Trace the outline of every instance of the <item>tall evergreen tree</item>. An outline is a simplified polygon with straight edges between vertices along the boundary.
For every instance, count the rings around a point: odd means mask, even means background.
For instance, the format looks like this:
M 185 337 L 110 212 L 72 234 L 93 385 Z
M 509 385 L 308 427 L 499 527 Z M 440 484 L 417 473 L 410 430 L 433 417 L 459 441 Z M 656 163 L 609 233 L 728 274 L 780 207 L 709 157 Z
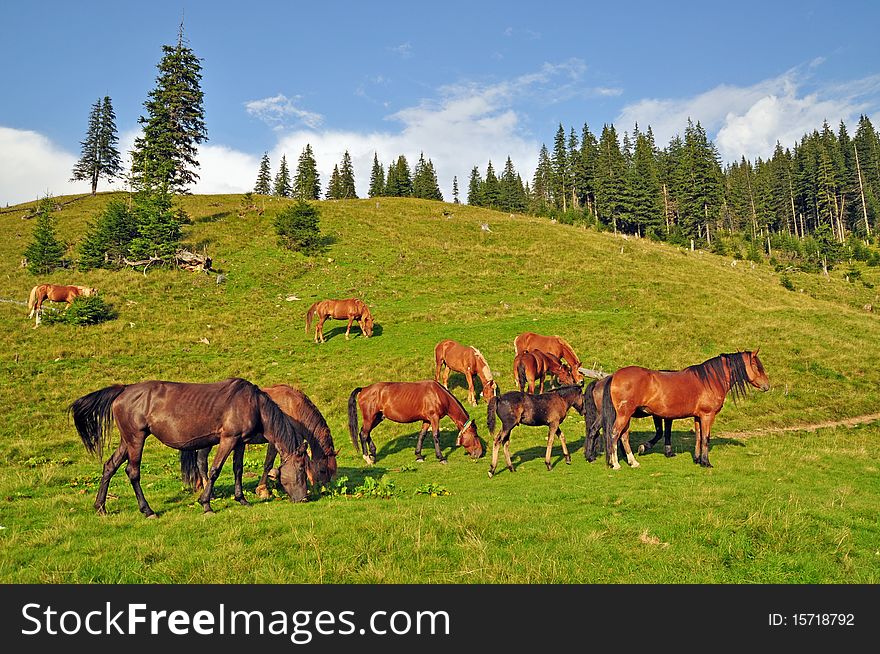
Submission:
M 148 115 L 138 118 L 144 132 L 135 141 L 132 153 L 132 179 L 136 188 L 143 189 L 161 188 L 171 192 L 187 192 L 189 186 L 200 178 L 195 171 L 199 166 L 197 159 L 197 146 L 207 140 L 207 131 L 204 117 L 203 98 L 201 87 L 201 62 L 185 43 L 182 22 L 175 46 L 164 45 L 155 87 L 144 104 Z
M 453 176 L 453 185 L 452 189 L 453 195 L 453 204 L 460 204 L 459 191 L 457 179 L 457 176 Z
M 626 189 L 627 173 L 626 161 L 620 147 L 616 130 L 613 125 L 605 124 L 603 128 L 599 142 L 599 151 L 596 163 L 596 214 L 604 223 L 611 226 L 616 230 L 620 219 L 627 211 Z
M 556 133 L 554 140 L 554 148 L 552 158 L 552 179 L 551 193 L 554 206 L 565 211 L 568 205 L 569 183 L 569 167 L 568 152 L 566 146 L 565 131 L 561 123 Z
M 115 116 L 110 97 L 105 95 L 103 101 L 99 99 L 92 107 L 86 137 L 81 143 L 81 157 L 74 166 L 71 181 L 89 180 L 91 184 L 91 193 L 95 196 L 99 179 L 103 177 L 109 180 L 118 177 L 122 171 L 120 154 L 117 148 L 118 138 L 116 131 Z
M 347 149 L 344 153 L 342 162 L 339 169 L 340 181 L 340 199 L 358 199 L 355 184 L 355 179 L 352 159 Z
M 482 177 L 476 165 L 472 169 L 469 180 L 467 200 L 468 205 L 475 206 L 484 206 L 483 197 L 482 195 L 483 183 Z
M 481 194 L 483 202 L 483 206 L 496 209 L 500 208 L 501 196 L 501 190 L 499 181 L 491 161 L 488 162 L 485 178 L 481 190 Z
M 282 155 L 278 171 L 274 180 L 273 195 L 281 197 L 290 197 L 294 194 L 289 169 L 286 160 L 286 155 Z
M 548 210 L 551 204 L 552 198 L 553 170 L 547 146 L 542 144 L 538 160 L 533 179 L 531 190 L 531 196 L 532 212 L 539 214 L 543 214 Z
M 400 155 L 395 163 L 389 165 L 387 177 L 385 195 L 392 197 L 412 197 L 413 185 L 408 163 L 404 155 Z
M 629 169 L 628 182 L 628 209 L 627 222 L 630 230 L 645 235 L 650 232 L 660 234 L 660 226 L 662 219 L 661 192 L 652 136 L 636 131 L 633 162 Z
M 325 198 L 329 200 L 341 199 L 343 197 L 341 194 L 341 179 L 338 165 L 334 165 L 325 195 Z
M 293 182 L 293 196 L 304 201 L 315 200 L 319 199 L 321 190 L 319 174 L 317 168 L 317 164 L 310 144 L 306 144 L 304 149 L 299 158 Z
M 27 270 L 34 275 L 47 274 L 63 266 L 62 258 L 66 247 L 57 237 L 52 215 L 53 201 L 48 196 L 40 202 L 36 219 L 31 243 L 25 248 L 24 255 L 27 261 Z
M 257 180 L 254 189 L 254 193 L 265 195 L 270 195 L 272 191 L 272 184 L 270 168 L 270 162 L 267 151 L 265 152 L 261 159 Z
M 384 195 L 386 185 L 384 167 L 379 163 L 377 153 L 374 152 L 374 160 L 371 172 L 370 183 L 368 194 L 370 198 L 382 196 Z

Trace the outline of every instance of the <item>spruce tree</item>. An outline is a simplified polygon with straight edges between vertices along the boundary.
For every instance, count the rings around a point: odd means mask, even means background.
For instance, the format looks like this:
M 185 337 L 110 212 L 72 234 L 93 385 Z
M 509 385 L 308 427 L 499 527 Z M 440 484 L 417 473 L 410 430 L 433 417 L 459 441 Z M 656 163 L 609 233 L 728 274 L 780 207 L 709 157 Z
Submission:
M 483 183 L 481 193 L 483 202 L 483 206 L 496 209 L 500 208 L 501 196 L 501 191 L 500 184 L 493 167 L 491 160 L 488 163 L 485 179 Z
M 320 178 L 317 169 L 316 161 L 310 144 L 307 144 L 304 149 L 299 158 L 296 171 L 293 182 L 293 196 L 303 201 L 316 200 L 320 198 Z
M 282 155 L 278 170 L 274 182 L 273 195 L 281 197 L 291 197 L 293 192 L 290 175 L 286 159 L 286 155 Z
M 371 170 L 370 185 L 368 193 L 370 198 L 382 196 L 384 195 L 386 185 L 384 167 L 379 163 L 377 153 L 374 152 L 374 162 Z
M 325 195 L 325 198 L 329 200 L 342 199 L 341 190 L 341 180 L 338 165 L 334 165 Z
M 460 204 L 458 183 L 457 180 L 457 176 L 453 176 L 453 185 L 452 189 L 453 195 L 453 204 Z
M 185 45 L 182 23 L 175 46 L 162 45 L 163 56 L 158 66 L 159 74 L 156 79 L 156 86 L 149 94 L 148 99 L 144 104 L 148 114 L 138 119 L 143 128 L 143 134 L 136 139 L 132 153 L 132 180 L 136 188 L 144 190 L 158 188 L 173 192 L 187 192 L 189 186 L 200 178 L 195 171 L 199 166 L 197 159 L 197 146 L 207 140 L 201 85 L 201 64 L 191 48 Z
M 385 195 L 392 197 L 410 197 L 412 194 L 413 186 L 408 163 L 404 155 L 400 155 L 395 163 L 389 165 L 385 193 Z
M 531 199 L 532 211 L 537 214 L 545 214 L 550 207 L 552 196 L 553 170 L 548 150 L 546 145 L 542 145 L 534 175 L 531 190 Z
M 358 199 L 356 190 L 353 164 L 348 150 L 345 150 L 339 172 L 340 176 L 340 199 Z
M 629 169 L 628 181 L 629 185 L 628 196 L 628 214 L 627 219 L 629 230 L 645 235 L 651 232 L 659 234 L 659 227 L 662 217 L 660 183 L 654 153 L 654 145 L 652 139 L 646 134 L 636 132 L 633 162 Z
M 254 189 L 254 193 L 262 195 L 270 195 L 272 192 L 272 184 L 270 168 L 270 161 L 267 152 L 264 152 L 260 164 L 257 180 Z
M 95 196 L 99 179 L 103 177 L 109 180 L 118 177 L 122 171 L 120 154 L 116 147 L 119 138 L 116 133 L 115 116 L 109 96 L 104 96 L 103 101 L 99 99 L 91 109 L 86 137 L 81 143 L 81 157 L 73 168 L 71 181 L 89 180 L 91 184 L 91 194 Z
M 482 193 L 483 181 L 478 169 L 475 165 L 471 172 L 469 182 L 467 200 L 468 205 L 475 206 L 484 206 Z
M 618 230 L 618 221 L 626 212 L 626 183 L 627 171 L 626 162 L 619 143 L 616 130 L 613 125 L 605 124 L 603 128 L 599 142 L 599 150 L 596 163 L 596 204 L 597 216 L 606 224 Z
M 138 232 L 134 218 L 125 202 L 118 200 L 112 200 L 98 217 L 95 223 L 91 224 L 78 248 L 79 257 L 78 266 L 82 269 L 118 267 L 128 254 L 129 245 Z
M 53 207 L 53 201 L 48 196 L 41 201 L 39 206 L 33 233 L 33 239 L 23 252 L 27 262 L 27 270 L 34 275 L 40 275 L 47 274 L 63 266 L 63 255 L 65 251 L 65 246 L 57 237 L 54 224 L 54 220 L 51 214 Z
M 569 171 L 568 154 L 566 147 L 565 132 L 561 123 L 556 133 L 554 140 L 554 147 L 552 159 L 552 166 L 551 189 L 552 200 L 555 207 L 563 210 L 567 210 L 569 189 L 568 184 Z

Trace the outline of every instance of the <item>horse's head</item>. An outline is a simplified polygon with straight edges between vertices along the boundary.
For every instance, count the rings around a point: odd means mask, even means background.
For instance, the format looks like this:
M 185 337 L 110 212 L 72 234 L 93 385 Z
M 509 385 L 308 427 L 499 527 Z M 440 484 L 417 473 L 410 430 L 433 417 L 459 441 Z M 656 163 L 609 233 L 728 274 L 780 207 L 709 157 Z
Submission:
M 371 337 L 373 333 L 374 320 L 368 309 L 363 315 L 361 319 L 361 324 L 363 328 L 363 333 L 365 337 Z
M 93 296 L 98 296 L 98 291 L 96 288 L 86 287 L 79 287 L 81 295 L 88 297 Z
M 332 452 L 328 455 L 321 452 L 319 456 L 311 456 L 307 472 L 310 483 L 314 486 L 318 486 L 328 484 L 335 478 L 337 471 L 337 463 L 336 459 L 338 452 Z
M 464 446 L 469 455 L 473 458 L 480 458 L 483 454 L 483 447 L 477 433 L 476 423 L 469 419 L 465 424 L 460 431 L 456 441 L 456 445 Z
M 561 385 L 573 385 L 579 382 L 575 378 L 572 370 L 565 362 L 560 365 L 559 371 L 556 375 Z
M 493 397 L 497 394 L 497 384 L 494 379 L 489 379 L 483 386 L 482 392 L 482 396 L 487 402 Z
M 767 391 L 770 387 L 769 379 L 764 369 L 763 365 L 758 357 L 758 350 L 742 353 L 745 366 L 750 384 L 762 391 Z
M 308 500 L 307 476 L 310 469 L 308 453 L 306 452 L 307 444 L 304 440 L 292 453 L 282 453 L 280 471 L 281 484 L 292 502 L 303 502 Z

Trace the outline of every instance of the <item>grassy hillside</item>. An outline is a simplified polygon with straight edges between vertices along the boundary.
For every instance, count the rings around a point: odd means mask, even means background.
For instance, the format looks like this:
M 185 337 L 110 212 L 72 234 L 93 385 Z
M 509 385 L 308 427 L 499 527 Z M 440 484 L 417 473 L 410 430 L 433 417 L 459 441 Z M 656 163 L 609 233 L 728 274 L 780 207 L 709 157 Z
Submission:
M 389 199 L 320 203 L 322 227 L 335 241 L 324 257 L 307 258 L 278 249 L 269 219 L 281 202 L 265 199 L 265 214 L 240 213 L 241 196 L 192 196 L 180 201 L 193 220 L 186 241 L 207 251 L 226 278 L 180 271 L 62 272 L 37 280 L 18 265 L 33 228 L 23 210 L 0 214 L 0 299 L 23 301 L 36 281 L 95 285 L 120 314 L 117 320 L 96 327 L 42 326 L 34 331 L 21 305 L 0 302 L 0 402 L 5 418 L 0 449 L 0 581 L 178 582 L 206 580 L 213 569 L 223 569 L 223 581 L 429 582 L 745 582 L 880 581 L 877 522 L 879 425 L 742 437 L 739 432 L 836 420 L 880 411 L 880 319 L 861 307 L 878 303 L 877 269 L 864 268 L 864 283 L 849 283 L 838 270 L 830 276 L 790 275 L 798 291 L 787 291 L 767 266 L 516 216 L 428 201 Z M 383 422 L 373 433 L 380 451 L 376 466 L 366 469 L 348 441 L 345 408 L 350 389 L 376 381 L 425 379 L 433 374 L 433 346 L 444 337 L 475 345 L 485 354 L 504 390 L 512 388 L 513 337 L 527 330 L 566 336 L 588 366 L 612 370 L 627 364 L 677 369 L 728 351 L 758 347 L 774 388 L 725 407 L 716 421 L 711 471 L 690 463 L 693 436 L 685 422 L 676 423 L 673 445 L 683 456 L 644 455 L 641 469 L 613 472 L 578 456 L 548 473 L 542 464 L 545 429 L 518 427 L 511 441 L 519 471 L 486 478 L 487 460 L 471 463 L 454 443 L 452 422 L 442 422 L 442 443 L 451 465 L 412 463 L 416 426 Z M 176 452 L 151 441 L 145 454 L 141 482 L 161 521 L 142 520 L 123 470 L 111 483 L 110 516 L 98 519 L 91 509 L 101 464 L 86 454 L 64 412 L 70 400 L 111 383 L 160 379 L 211 381 L 238 375 L 262 385 L 284 382 L 302 387 L 325 414 L 341 452 L 339 473 L 355 485 L 386 474 L 396 490 L 390 499 L 327 497 L 300 507 L 276 499 L 247 509 L 232 504 L 230 469 L 220 477 L 215 516 L 206 517 L 176 478 Z M 373 338 L 344 341 L 344 322 L 325 325 L 328 343 L 316 346 L 304 332 L 303 315 L 316 298 L 354 296 L 368 301 L 379 325 Z M 110 195 L 72 202 L 57 214 L 61 237 L 75 243 Z M 563 423 L 570 442 L 582 446 L 583 422 L 573 414 Z M 443 485 L 451 496 L 417 494 L 428 482 Z M 647 437 L 651 421 L 636 421 L 635 443 Z M 486 442 L 484 403 L 472 411 Z M 248 472 L 254 474 L 263 450 L 248 453 Z M 453 391 L 464 400 L 464 378 L 453 375 Z

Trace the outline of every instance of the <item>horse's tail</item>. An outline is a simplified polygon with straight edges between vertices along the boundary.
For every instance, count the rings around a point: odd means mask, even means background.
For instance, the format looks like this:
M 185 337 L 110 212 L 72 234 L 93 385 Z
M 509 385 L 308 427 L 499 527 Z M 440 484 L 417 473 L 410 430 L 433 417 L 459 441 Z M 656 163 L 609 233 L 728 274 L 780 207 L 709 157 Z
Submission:
M 496 426 L 496 418 L 497 396 L 493 396 L 488 400 L 487 413 L 487 428 L 490 435 L 494 437 L 494 433 Z
M 606 455 L 606 460 L 610 465 L 612 453 L 612 431 L 617 415 L 611 396 L 611 384 L 614 379 L 610 378 L 606 384 L 603 392 L 601 418 L 602 416 Z
M 524 357 L 520 357 L 518 360 L 516 372 L 517 374 L 517 380 L 520 391 L 524 391 L 526 389 L 527 381 L 526 368 L 525 364 Z
M 180 450 L 179 458 L 180 458 L 181 479 L 193 493 L 198 488 L 201 482 L 201 474 L 198 468 L 198 464 L 199 450 Z
M 351 392 L 348 402 L 348 421 L 351 440 L 356 452 L 360 453 L 361 449 L 358 443 L 358 428 L 357 405 L 357 398 L 362 389 L 361 387 L 357 387 Z
M 309 308 L 306 314 L 305 330 L 306 334 L 310 333 L 312 320 L 317 311 L 316 309 L 319 302 L 314 302 Z
M 32 317 L 34 312 L 37 299 L 38 290 L 40 287 L 40 285 L 36 285 L 31 289 L 28 300 L 28 307 L 29 313 L 28 318 Z
M 84 445 L 88 452 L 101 454 L 105 445 L 109 440 L 113 422 L 112 406 L 114 401 L 125 389 L 127 385 L 117 384 L 93 392 L 77 399 L 68 408 L 68 415 L 72 414 L 75 426 Z
M 435 346 L 435 381 L 439 382 L 440 378 L 440 373 L 442 365 L 444 360 L 445 354 L 445 348 L 442 347 L 445 342 L 446 341 L 442 341 Z
M 583 414 L 588 432 L 595 421 L 597 420 L 598 414 L 593 397 L 593 392 L 594 388 L 597 383 L 597 380 L 593 380 L 584 391 L 584 409 Z

